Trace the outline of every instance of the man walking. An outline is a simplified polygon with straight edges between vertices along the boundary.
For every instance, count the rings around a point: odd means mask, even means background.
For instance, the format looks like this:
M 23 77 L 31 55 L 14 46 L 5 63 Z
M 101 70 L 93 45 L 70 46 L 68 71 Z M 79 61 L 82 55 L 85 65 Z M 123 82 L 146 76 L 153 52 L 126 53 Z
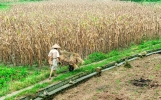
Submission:
M 57 76 L 56 71 L 58 67 L 58 65 L 57 64 L 60 59 L 59 57 L 60 55 L 57 49 L 61 48 L 60 47 L 58 44 L 54 44 L 56 45 L 53 45 L 51 50 L 50 51 L 48 55 L 48 61 L 51 67 L 51 69 L 49 79 L 50 80 L 52 76 L 53 71 L 54 73 L 55 78 Z

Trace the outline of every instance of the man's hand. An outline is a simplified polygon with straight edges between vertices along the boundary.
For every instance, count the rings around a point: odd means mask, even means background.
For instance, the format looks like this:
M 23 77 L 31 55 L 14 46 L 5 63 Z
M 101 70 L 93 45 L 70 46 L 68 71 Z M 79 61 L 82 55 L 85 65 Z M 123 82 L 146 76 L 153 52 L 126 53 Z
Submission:
M 52 65 L 52 61 L 51 60 L 47 62 L 49 62 L 49 65 Z

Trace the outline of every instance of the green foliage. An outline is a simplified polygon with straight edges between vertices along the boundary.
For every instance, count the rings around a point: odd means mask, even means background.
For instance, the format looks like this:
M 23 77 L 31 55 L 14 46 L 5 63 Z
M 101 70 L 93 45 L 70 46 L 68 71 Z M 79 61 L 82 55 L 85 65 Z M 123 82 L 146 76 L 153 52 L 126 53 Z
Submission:
M 122 1 L 126 1 L 139 2 L 154 2 L 161 1 L 161 0 L 120 0 Z
M 48 83 L 44 83 L 42 84 L 36 84 L 32 89 L 28 90 L 26 90 L 11 97 L 8 97 L 4 99 L 7 100 L 14 100 L 18 98 L 16 97 L 19 97 L 23 95 L 25 96 L 26 95 L 31 95 L 36 94 L 36 93 L 39 89 L 44 88 L 50 84 Z
M 119 51 L 118 50 L 114 50 L 110 52 L 109 53 L 107 56 L 107 57 L 111 57 L 119 55 Z
M 3 9 L 9 8 L 9 5 L 1 4 L 0 2 L 0 10 Z
M 131 64 L 127 61 L 126 63 L 125 61 L 124 67 L 127 68 L 132 68 Z
M 41 0 L 19 0 L 20 2 L 25 1 L 43 1 Z
M 158 42 L 159 41 L 152 41 L 152 45 L 156 45 Z
M 27 72 L 25 68 L 12 68 L 1 66 L 0 69 L 0 88 L 8 86 L 7 83 L 10 83 L 8 82 L 19 80 L 26 77 L 27 76 Z
M 85 61 L 85 64 L 88 64 L 94 62 L 100 61 L 106 58 L 106 55 L 104 53 L 100 52 L 95 52 L 91 54 L 90 54 Z
M 11 92 L 12 91 L 18 90 L 24 88 L 40 81 L 44 79 L 49 76 L 49 73 L 47 73 L 46 69 L 38 69 L 34 67 L 23 66 L 15 67 L 8 67 L 4 65 L 1 64 L 0 67 L 0 96 L 2 96 Z

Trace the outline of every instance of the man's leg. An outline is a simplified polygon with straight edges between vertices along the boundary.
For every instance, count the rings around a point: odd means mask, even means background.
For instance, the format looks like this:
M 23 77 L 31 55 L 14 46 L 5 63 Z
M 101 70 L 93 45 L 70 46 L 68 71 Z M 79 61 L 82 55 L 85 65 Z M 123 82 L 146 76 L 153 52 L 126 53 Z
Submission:
M 54 76 L 57 76 L 56 71 L 57 70 L 53 70 L 54 74 Z
M 51 68 L 49 79 L 51 79 L 52 74 L 53 70 Z

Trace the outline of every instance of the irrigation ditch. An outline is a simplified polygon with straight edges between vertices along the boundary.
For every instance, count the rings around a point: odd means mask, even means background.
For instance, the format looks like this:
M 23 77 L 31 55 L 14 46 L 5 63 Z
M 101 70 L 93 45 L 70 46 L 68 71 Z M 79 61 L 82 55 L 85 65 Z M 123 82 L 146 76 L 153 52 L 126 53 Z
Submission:
M 81 83 L 86 81 L 92 77 L 96 76 L 100 76 L 101 74 L 101 72 L 109 70 L 115 67 L 117 67 L 123 64 L 128 61 L 128 62 L 134 60 L 138 58 L 140 58 L 152 55 L 153 54 L 161 54 L 161 49 L 157 49 L 155 50 L 145 51 L 138 54 L 123 58 L 114 62 L 112 62 L 104 66 L 97 67 L 97 69 L 95 70 L 90 71 L 92 72 L 81 72 L 62 81 L 58 83 L 54 84 L 51 85 L 36 92 L 36 94 L 30 95 L 20 98 L 20 100 L 50 100 L 54 98 L 54 96 L 62 91 L 73 87 Z

